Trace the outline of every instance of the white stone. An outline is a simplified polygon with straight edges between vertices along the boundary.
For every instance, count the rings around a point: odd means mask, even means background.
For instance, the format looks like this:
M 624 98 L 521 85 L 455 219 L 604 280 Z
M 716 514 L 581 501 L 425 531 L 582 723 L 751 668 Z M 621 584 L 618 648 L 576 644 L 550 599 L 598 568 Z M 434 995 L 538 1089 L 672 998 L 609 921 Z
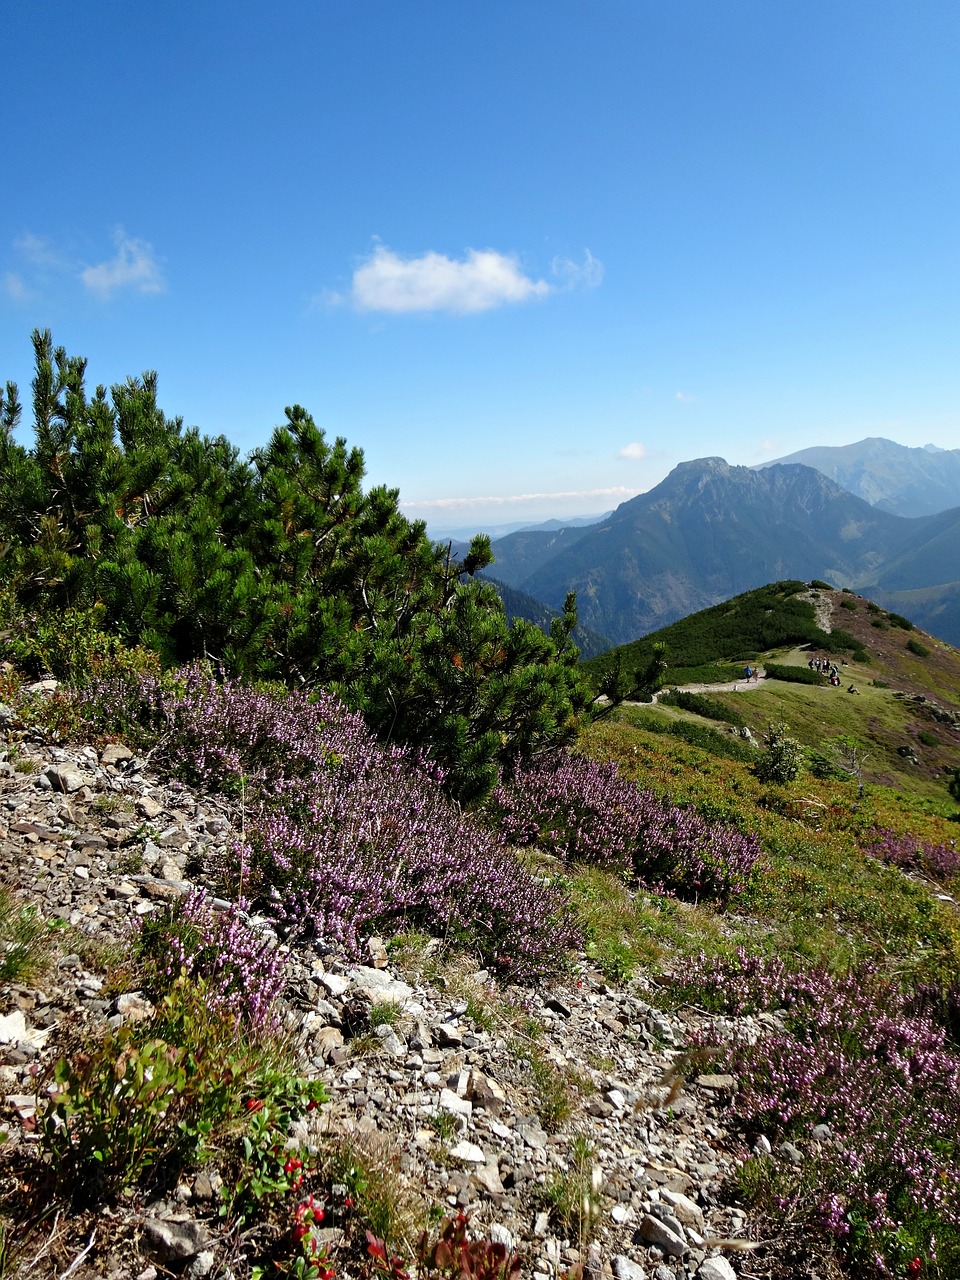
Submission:
M 451 1149 L 449 1154 L 451 1158 L 467 1163 L 482 1165 L 486 1165 L 486 1155 L 480 1147 L 466 1140 L 462 1140 Z
M 445 1110 L 455 1115 L 470 1117 L 472 1113 L 472 1103 L 465 1099 L 461 1098 L 454 1092 L 447 1088 L 443 1088 L 440 1093 L 439 1106 L 441 1110 Z
M 692 1226 L 702 1231 L 704 1227 L 704 1216 L 699 1206 L 687 1196 L 682 1193 L 664 1187 L 661 1191 L 661 1199 L 673 1209 L 674 1216 L 685 1226 Z
M 658 1246 L 666 1255 L 674 1257 L 681 1257 L 687 1251 L 688 1247 L 685 1239 L 679 1235 L 660 1219 L 650 1214 L 645 1214 L 641 1220 L 638 1227 L 639 1236 L 646 1242 Z
M 736 1273 L 731 1265 L 725 1258 L 719 1256 L 706 1259 L 696 1272 L 696 1280 L 736 1280 Z
M 619 1280 L 646 1280 L 646 1273 L 640 1265 L 625 1255 L 619 1254 L 613 1257 L 612 1261 L 614 1276 Z

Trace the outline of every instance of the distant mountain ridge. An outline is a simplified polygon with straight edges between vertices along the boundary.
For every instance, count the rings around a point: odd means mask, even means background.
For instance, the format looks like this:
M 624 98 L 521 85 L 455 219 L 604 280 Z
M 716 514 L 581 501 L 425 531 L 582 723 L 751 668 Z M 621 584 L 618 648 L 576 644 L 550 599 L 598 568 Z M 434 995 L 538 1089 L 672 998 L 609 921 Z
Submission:
M 841 446 L 815 446 L 759 466 L 757 470 L 784 464 L 799 464 L 813 467 L 848 491 L 879 508 L 898 515 L 913 517 L 933 514 L 960 506 L 960 449 L 948 450 L 929 445 L 925 447 L 907 447 L 884 438 L 870 437 L 853 444 Z
M 842 586 L 871 585 L 878 594 L 924 588 L 911 616 L 922 625 L 934 614 L 944 620 L 937 633 L 960 644 L 960 630 L 953 625 L 955 610 L 941 607 L 941 597 L 960 582 L 960 509 L 911 518 L 894 514 L 857 497 L 811 466 L 779 463 L 760 469 L 728 465 L 721 457 L 680 463 L 657 487 L 626 502 L 604 520 L 587 528 L 526 531 L 495 540 L 491 575 L 557 609 L 570 589 L 577 591 L 580 622 L 622 644 L 685 616 L 773 580 L 822 578 Z

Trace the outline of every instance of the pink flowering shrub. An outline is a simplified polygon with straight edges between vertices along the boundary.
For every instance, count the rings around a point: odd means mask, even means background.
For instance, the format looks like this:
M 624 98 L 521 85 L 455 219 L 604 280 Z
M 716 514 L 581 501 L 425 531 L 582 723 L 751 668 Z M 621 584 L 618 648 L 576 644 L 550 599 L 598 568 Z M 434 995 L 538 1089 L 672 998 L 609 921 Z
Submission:
M 777 1168 L 777 1210 L 803 1217 L 828 1230 L 862 1275 L 899 1276 L 915 1256 L 926 1260 L 924 1275 L 951 1277 L 960 1274 L 960 1054 L 942 1025 L 878 974 L 869 970 L 837 978 L 821 970 L 791 975 L 780 961 L 750 957 L 741 951 L 732 965 L 704 961 L 700 982 L 706 997 L 732 1013 L 766 1009 L 779 1011 L 782 1029 L 734 1045 L 727 1066 L 740 1080 L 733 1106 L 751 1144 L 761 1132 L 773 1142 L 788 1137 L 805 1147 L 805 1167 L 798 1172 L 786 1164 Z M 806 1146 L 814 1126 L 829 1124 L 830 1140 Z
M 139 920 L 134 946 L 147 965 L 149 978 L 158 996 L 166 993 L 181 973 L 204 984 L 205 998 L 211 1008 L 233 1015 L 255 1032 L 280 1028 L 274 1007 L 286 981 L 285 961 L 267 936 L 248 925 L 234 908 L 219 911 L 203 892 L 195 892 L 153 916 Z
M 231 881 L 243 898 L 265 911 L 286 935 L 313 936 L 358 957 L 363 936 L 375 931 L 389 934 L 413 925 L 472 947 L 497 970 L 523 981 L 558 969 L 580 938 L 562 893 L 524 869 L 503 839 L 467 818 L 442 790 L 439 770 L 408 750 L 382 747 L 359 718 L 328 693 L 305 694 L 218 680 L 200 665 L 178 671 L 174 679 L 143 679 L 136 690 L 103 684 L 78 693 L 101 732 L 113 714 L 147 727 L 154 760 L 190 782 L 244 797 L 247 842 L 237 850 Z
M 497 787 L 486 807 L 487 816 L 510 842 L 520 845 L 534 844 L 565 860 L 589 862 L 615 870 L 651 888 L 670 891 L 682 896 L 724 900 L 745 888 L 761 849 L 757 838 L 728 824 L 707 821 L 694 809 L 671 805 L 621 776 L 613 762 L 599 763 L 584 756 L 559 751 L 528 769 L 519 769 L 511 780 Z
M 872 856 L 889 864 L 925 875 L 941 883 L 949 883 L 960 869 L 960 856 L 953 840 L 948 844 L 935 844 L 910 835 L 900 835 L 886 828 L 875 827 L 868 833 L 865 851 Z

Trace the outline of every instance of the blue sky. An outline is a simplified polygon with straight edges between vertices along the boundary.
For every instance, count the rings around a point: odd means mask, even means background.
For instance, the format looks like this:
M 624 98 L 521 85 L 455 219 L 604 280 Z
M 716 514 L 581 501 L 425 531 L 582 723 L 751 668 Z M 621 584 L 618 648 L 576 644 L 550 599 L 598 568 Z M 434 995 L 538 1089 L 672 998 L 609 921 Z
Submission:
M 807 447 L 882 435 L 906 444 L 960 448 L 960 15 L 956 0 L 775 3 L 732 0 L 486 0 L 313 0 L 309 3 L 38 3 L 4 8 L 0 116 L 4 177 L 0 216 L 0 379 L 15 378 L 28 402 L 31 328 L 48 326 L 69 352 L 88 356 L 91 383 L 158 369 L 163 409 L 249 450 L 264 442 L 288 403 L 303 403 L 327 432 L 364 448 L 370 481 L 399 487 L 406 512 L 443 528 L 599 512 L 656 483 L 679 461 L 712 454 L 747 465 Z

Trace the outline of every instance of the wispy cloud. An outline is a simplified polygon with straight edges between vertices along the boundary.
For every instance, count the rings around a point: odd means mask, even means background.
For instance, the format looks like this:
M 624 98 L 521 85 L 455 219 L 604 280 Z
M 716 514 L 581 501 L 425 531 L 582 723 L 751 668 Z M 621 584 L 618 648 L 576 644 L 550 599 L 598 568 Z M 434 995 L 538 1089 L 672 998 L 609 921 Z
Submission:
M 145 293 L 162 292 L 166 287 L 151 244 L 143 240 L 128 236 L 122 228 L 117 228 L 114 234 L 116 253 L 112 258 L 93 266 L 86 267 L 79 275 L 83 283 L 92 293 L 105 300 L 120 290 L 131 289 Z
M 527 274 L 517 256 L 492 249 L 470 249 L 459 259 L 431 250 L 419 256 L 406 257 L 379 243 L 354 272 L 349 292 L 324 294 L 320 300 L 332 305 L 349 304 L 359 311 L 387 313 L 438 312 L 469 314 L 540 300 L 558 292 L 598 286 L 603 276 L 603 266 L 587 249 L 582 263 L 555 257 L 551 269 L 556 283 Z
M 31 232 L 26 232 L 14 240 L 14 247 L 17 252 L 25 261 L 34 266 L 49 268 L 63 269 L 69 266 L 64 257 L 49 238 L 37 235 Z
M 631 442 L 621 448 L 618 452 L 618 458 L 634 460 L 647 459 L 652 455 L 644 444 L 640 442 Z
M 31 302 L 34 298 L 34 293 L 26 284 L 21 276 L 13 272 L 7 272 L 4 277 L 3 289 L 7 296 L 16 302 Z
M 561 282 L 561 286 L 568 289 L 581 288 L 598 288 L 604 277 L 604 265 L 586 248 L 582 263 L 567 258 L 555 257 L 551 266 L 552 274 Z
M 688 404 L 696 402 L 697 396 L 679 389 L 675 394 L 675 398 L 679 403 Z
M 551 501 L 605 497 L 623 499 L 634 496 L 637 491 L 635 487 L 619 486 L 606 487 L 576 491 L 529 493 L 504 496 L 470 497 L 454 497 L 400 502 L 401 507 L 437 510 L 459 510 L 490 506 L 508 506 L 537 501 Z

